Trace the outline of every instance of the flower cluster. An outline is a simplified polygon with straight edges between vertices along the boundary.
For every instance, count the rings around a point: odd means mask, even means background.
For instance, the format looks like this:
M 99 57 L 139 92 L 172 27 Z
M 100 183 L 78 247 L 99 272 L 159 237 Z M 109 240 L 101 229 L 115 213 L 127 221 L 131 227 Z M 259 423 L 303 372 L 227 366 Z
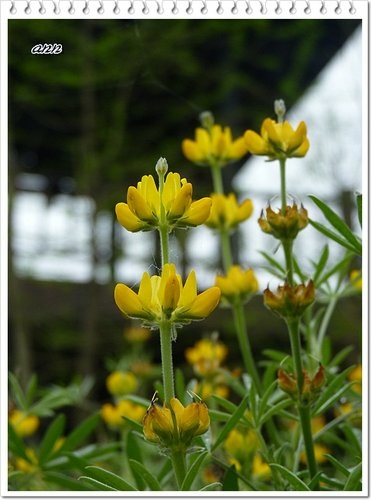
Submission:
M 183 286 L 181 276 L 176 273 L 176 268 L 174 264 L 164 264 L 161 277 L 156 275 L 150 277 L 146 271 L 142 277 L 138 293 L 136 293 L 124 283 L 116 285 L 114 296 L 117 305 L 124 314 L 130 317 L 143 320 L 144 324 L 153 327 L 157 327 L 164 321 L 171 321 L 173 325 L 181 326 L 193 320 L 200 320 L 209 315 L 216 307 L 220 298 L 220 291 L 218 287 L 212 287 L 197 295 L 196 273 L 192 270 Z
M 249 218 L 253 211 L 253 202 L 249 199 L 244 200 L 241 204 L 238 204 L 235 194 L 231 193 L 227 195 L 216 193 L 212 193 L 211 196 L 212 203 L 210 215 L 204 224 L 213 229 L 217 229 L 223 231 L 231 232 L 242 222 Z
M 251 269 L 243 270 L 240 266 L 234 265 L 229 268 L 226 276 L 217 275 L 215 282 L 216 286 L 220 288 L 222 296 L 225 300 L 233 304 L 236 299 L 238 299 L 244 302 L 257 292 L 259 287 L 257 279 L 253 270 Z
M 268 207 L 258 220 L 259 225 L 262 231 L 271 235 L 280 240 L 294 240 L 299 232 L 307 226 L 309 222 L 307 210 L 302 206 L 299 208 L 295 202 L 292 206 L 286 206 L 284 214 L 280 208 L 277 212 L 270 207 Z
M 171 231 L 174 227 L 196 226 L 204 223 L 210 215 L 211 199 L 206 197 L 196 201 L 192 200 L 193 189 L 192 184 L 181 178 L 179 174 L 170 172 L 167 176 L 162 187 L 158 188 L 152 175 L 144 175 L 136 187 L 130 186 L 127 192 L 127 203 L 120 202 L 116 206 L 116 213 L 119 223 L 127 230 L 133 232 L 151 230 L 166 224 Z
M 264 297 L 264 304 L 275 313 L 284 318 L 291 318 L 300 317 L 308 306 L 312 304 L 315 298 L 315 288 L 313 282 L 309 281 L 307 285 L 303 284 L 295 285 L 290 285 L 287 283 L 278 287 L 276 293 L 274 293 L 268 288 L 264 290 L 263 299 Z
M 165 404 L 161 407 L 155 403 L 150 406 L 143 420 L 143 431 L 147 440 L 160 444 L 165 447 L 182 449 L 186 449 L 190 445 L 193 438 L 205 433 L 208 429 L 210 424 L 210 420 L 207 406 L 202 402 L 194 402 L 184 407 L 178 399 L 172 398 L 169 405 Z

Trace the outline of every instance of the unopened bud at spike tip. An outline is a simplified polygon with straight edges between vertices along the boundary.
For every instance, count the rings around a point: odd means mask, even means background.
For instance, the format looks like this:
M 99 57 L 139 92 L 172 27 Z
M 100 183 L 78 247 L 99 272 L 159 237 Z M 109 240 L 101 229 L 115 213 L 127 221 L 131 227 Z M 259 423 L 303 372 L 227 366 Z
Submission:
M 274 101 L 274 110 L 277 116 L 278 120 L 278 122 L 282 122 L 285 114 L 286 112 L 286 108 L 285 103 L 283 99 L 279 99 Z
M 215 122 L 214 116 L 212 112 L 208 111 L 204 111 L 200 113 L 199 118 L 201 124 L 203 128 L 207 129 L 205 130 L 210 130 L 213 126 Z
M 162 157 L 157 161 L 156 168 L 155 166 L 156 171 L 159 176 L 163 176 L 167 173 L 168 169 L 168 164 L 166 158 L 162 158 Z

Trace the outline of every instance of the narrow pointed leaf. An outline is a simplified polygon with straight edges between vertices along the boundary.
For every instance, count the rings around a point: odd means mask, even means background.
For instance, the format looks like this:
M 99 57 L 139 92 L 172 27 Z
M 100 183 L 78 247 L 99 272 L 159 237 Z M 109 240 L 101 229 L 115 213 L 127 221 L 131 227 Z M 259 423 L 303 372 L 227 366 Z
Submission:
M 361 480 L 362 476 L 362 463 L 359 463 L 351 472 L 344 486 L 343 490 L 346 491 L 361 491 L 362 489 L 362 484 Z
M 40 465 L 41 464 L 48 460 L 48 459 L 53 453 L 56 442 L 62 435 L 65 425 L 65 417 L 62 413 L 55 418 L 49 426 L 45 433 L 40 445 L 38 452 L 38 457 Z
M 285 467 L 279 464 L 273 463 L 269 464 L 271 468 L 278 471 L 284 479 L 286 479 L 293 488 L 294 491 L 310 491 L 309 487 L 296 475 L 288 469 Z
M 229 433 L 235 426 L 243 415 L 246 409 L 249 399 L 249 395 L 246 395 L 241 402 L 237 409 L 226 423 L 215 442 L 212 448 L 214 450 L 222 443 Z
M 309 218 L 309 223 L 316 229 L 320 232 L 340 245 L 356 254 L 361 255 L 363 251 L 359 245 L 355 246 L 340 236 L 336 233 L 332 231 L 322 224 L 315 221 Z
M 72 451 L 78 446 L 92 433 L 100 419 L 100 414 L 94 414 L 86 419 L 71 432 L 67 437 L 61 446 L 60 451 Z
M 313 277 L 313 281 L 316 286 L 317 282 L 323 271 L 328 261 L 329 255 L 329 248 L 327 244 L 324 247 L 318 262 L 315 267 L 315 273 Z
M 181 491 L 188 491 L 190 490 L 194 480 L 199 472 L 200 469 L 208 453 L 209 452 L 205 451 L 198 456 L 188 471 L 185 477 L 181 486 Z
M 129 483 L 119 476 L 111 472 L 99 467 L 95 466 L 88 466 L 85 470 L 89 477 L 106 485 L 115 490 L 120 491 L 137 491 L 137 489 Z
M 140 474 L 143 479 L 147 484 L 152 491 L 160 491 L 163 489 L 158 481 L 149 471 L 143 464 L 135 460 L 129 458 L 129 462 L 132 468 L 139 474 Z
M 358 193 L 356 195 L 356 199 L 358 215 L 358 219 L 361 227 L 362 227 L 362 194 Z
M 198 491 L 213 491 L 218 489 L 219 490 L 222 486 L 222 484 L 218 482 L 214 482 L 205 486 Z
M 233 464 L 228 470 L 226 474 L 223 482 L 222 489 L 224 491 L 239 491 L 238 480 L 238 478 L 236 474 L 235 466 Z

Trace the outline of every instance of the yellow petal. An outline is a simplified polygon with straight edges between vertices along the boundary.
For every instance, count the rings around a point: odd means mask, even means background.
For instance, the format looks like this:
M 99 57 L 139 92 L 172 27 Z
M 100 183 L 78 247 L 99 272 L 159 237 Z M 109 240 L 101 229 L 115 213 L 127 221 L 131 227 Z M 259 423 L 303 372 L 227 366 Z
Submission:
M 235 159 L 239 159 L 243 157 L 243 156 L 247 154 L 248 150 L 246 143 L 246 141 L 243 137 L 239 137 L 241 138 L 236 139 L 231 146 L 230 150 L 230 154 L 231 158 Z
M 182 150 L 185 157 L 189 160 L 196 163 L 201 162 L 204 158 L 204 156 L 197 143 L 189 139 L 185 139 L 182 143 Z
M 184 411 L 184 407 L 180 401 L 176 398 L 171 398 L 170 403 L 170 405 L 175 415 L 177 423 L 179 423 L 179 421 Z
M 196 226 L 204 223 L 209 218 L 212 202 L 211 198 L 205 197 L 192 203 L 189 208 L 185 214 L 185 222 L 189 225 Z
M 288 152 L 292 152 L 299 148 L 306 138 L 306 136 L 307 132 L 305 123 L 302 120 L 299 125 L 296 131 L 293 133 L 288 142 L 287 150 Z
M 259 155 L 264 155 L 268 154 L 270 150 L 267 146 L 267 144 L 260 135 L 253 131 L 249 130 L 245 132 L 244 137 L 248 151 L 252 154 Z
M 150 310 L 151 308 L 152 295 L 152 291 L 151 280 L 149 274 L 146 272 L 144 272 L 141 281 L 138 292 L 138 297 L 141 303 L 146 305 Z
M 199 403 L 192 403 L 185 407 L 182 412 L 177 419 L 178 427 L 182 434 L 191 432 L 194 436 L 195 434 L 191 431 L 196 431 L 198 428 L 200 423 L 199 416 Z
M 240 222 L 245 220 L 250 217 L 253 211 L 253 202 L 249 199 L 247 199 L 243 201 L 243 203 L 239 206 L 238 211 L 238 216 L 237 221 Z
M 127 204 L 123 202 L 116 204 L 115 210 L 118 221 L 123 227 L 129 231 L 134 232 L 140 231 L 142 229 L 147 226 L 134 214 L 129 208 Z
M 291 156 L 298 157 L 304 157 L 307 153 L 309 149 L 310 144 L 308 139 L 306 138 L 303 142 L 300 147 L 293 152 Z
M 172 219 L 172 217 L 177 218 L 181 217 L 191 204 L 192 198 L 192 183 L 186 183 L 181 188 L 176 196 L 173 200 L 168 216 Z
M 209 133 L 203 128 L 197 128 L 195 134 L 196 138 L 196 142 L 200 151 L 203 160 L 207 158 L 211 154 L 212 150 L 211 139 Z
M 173 311 L 177 306 L 179 300 L 180 294 L 180 288 L 179 281 L 176 275 L 174 273 L 167 281 L 165 286 L 163 302 L 162 307 L 164 311 Z
M 221 293 L 220 289 L 217 287 L 211 287 L 197 296 L 190 309 L 186 316 L 190 317 L 199 318 L 203 318 L 207 316 L 215 309 L 219 302 Z
M 114 297 L 116 304 L 121 311 L 127 316 L 142 317 L 143 313 L 143 309 L 140 301 L 137 294 L 125 284 L 117 284 L 114 291 Z
M 128 205 L 130 209 L 139 219 L 147 221 L 151 221 L 154 217 L 152 211 L 148 205 L 145 198 L 142 195 L 134 186 L 129 186 L 127 196 Z
M 197 293 L 197 285 L 195 272 L 196 271 L 192 270 L 189 275 L 184 285 L 178 304 L 178 308 L 183 307 L 187 308 L 192 304 L 196 297 Z
M 179 192 L 181 188 L 181 182 L 180 175 L 177 173 L 169 172 L 166 177 L 162 194 L 162 201 L 165 208 L 167 210 L 171 209 L 171 205 Z

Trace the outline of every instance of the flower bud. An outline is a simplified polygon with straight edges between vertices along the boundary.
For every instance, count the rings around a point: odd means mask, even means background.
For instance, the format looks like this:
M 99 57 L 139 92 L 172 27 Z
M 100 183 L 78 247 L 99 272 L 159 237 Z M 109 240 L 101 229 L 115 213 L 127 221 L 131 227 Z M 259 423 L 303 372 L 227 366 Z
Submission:
M 161 157 L 157 162 L 155 168 L 156 171 L 159 177 L 164 176 L 165 176 L 168 170 L 168 164 L 166 159 Z
M 283 99 L 279 99 L 274 101 L 274 109 L 276 116 L 277 114 L 278 122 L 282 122 L 285 114 L 286 112 L 286 108 L 285 103 Z
M 213 113 L 209 111 L 204 111 L 200 113 L 199 118 L 201 124 L 204 129 L 210 130 L 213 126 L 215 122 L 215 119 Z
M 308 212 L 302 205 L 299 209 L 296 203 L 291 206 L 287 206 L 283 215 L 281 208 L 276 213 L 269 205 L 268 207 L 258 220 L 259 225 L 263 232 L 270 234 L 280 240 L 291 240 L 295 239 L 298 233 L 308 225 Z
M 300 317 L 308 306 L 313 303 L 315 296 L 315 290 L 313 281 L 309 281 L 307 285 L 303 284 L 297 285 L 291 285 L 287 284 L 279 286 L 276 293 L 273 293 L 268 287 L 263 293 L 264 304 L 275 313 L 285 319 Z

